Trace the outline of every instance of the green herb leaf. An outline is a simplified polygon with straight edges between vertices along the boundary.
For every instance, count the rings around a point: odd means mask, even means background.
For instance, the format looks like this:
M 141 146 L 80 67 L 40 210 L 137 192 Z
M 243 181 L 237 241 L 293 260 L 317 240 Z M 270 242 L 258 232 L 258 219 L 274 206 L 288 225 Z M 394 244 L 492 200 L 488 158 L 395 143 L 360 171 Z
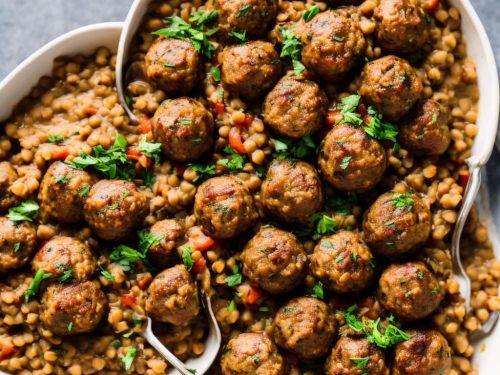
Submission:
M 114 282 L 115 280 L 115 279 L 112 273 L 108 270 L 100 266 L 99 268 L 100 270 L 101 275 L 103 276 L 110 281 Z
M 156 176 L 154 173 L 154 172 L 146 170 L 143 175 L 143 179 L 144 185 L 152 189 L 156 181 Z
M 155 235 L 150 232 L 144 230 L 140 230 L 137 232 L 139 239 L 138 249 L 144 254 L 146 254 L 150 247 L 155 246 L 156 246 L 166 237 L 163 235 Z
M 259 363 L 261 356 L 260 352 L 255 354 L 251 356 L 252 361 L 256 364 Z
M 361 357 L 359 358 L 350 358 L 350 361 L 354 363 L 358 369 L 364 369 L 367 365 L 370 359 L 370 357 Z
M 358 202 L 356 194 L 352 192 L 342 195 L 338 194 L 333 197 L 327 197 L 325 200 L 325 206 L 326 210 L 331 211 L 337 214 L 346 215 L 350 214 L 353 208 Z
M 324 299 L 324 292 L 323 285 L 321 281 L 318 281 L 313 287 L 313 293 L 311 296 L 311 297 L 319 299 Z
M 318 14 L 320 10 L 318 5 L 314 5 L 314 6 L 307 8 L 304 12 L 302 17 L 306 23 L 307 22 L 308 22 L 314 18 L 314 16 Z
M 170 62 L 166 61 L 163 63 L 165 67 L 176 68 L 176 65 Z
M 258 310 L 260 312 L 269 312 L 270 310 L 268 306 L 260 306 Z
M 310 134 L 307 134 L 298 141 L 292 141 L 288 139 L 270 139 L 275 149 L 273 156 L 281 160 L 285 159 L 287 157 L 302 159 L 312 154 L 316 151 L 316 146 Z
M 246 34 L 246 30 L 245 30 L 241 32 L 234 30 L 233 30 L 228 33 L 228 36 L 237 41 L 241 43 L 246 43 L 248 40 L 248 38 Z
M 312 215 L 311 219 L 316 225 L 316 232 L 318 236 L 320 236 L 326 234 L 335 233 L 336 229 L 336 221 L 328 215 L 316 213 Z
M 290 58 L 293 66 L 295 75 L 301 75 L 305 69 L 303 65 L 300 60 L 301 48 L 301 43 L 298 37 L 293 34 L 293 31 L 280 27 L 279 30 L 281 34 L 282 38 L 282 49 L 280 55 L 281 58 Z
M 194 264 L 195 263 L 191 256 L 192 250 L 189 246 L 184 246 L 182 249 L 182 259 L 184 264 L 188 271 L 191 271 L 192 267 Z
M 73 328 L 73 323 L 72 321 L 68 324 L 67 329 L 67 330 L 70 334 L 72 332 Z
M 421 271 L 420 270 L 417 274 L 418 279 L 423 280 L 424 276 L 423 272 Z
M 127 351 L 125 356 L 121 357 L 120 359 L 124 366 L 125 371 L 129 371 L 135 358 L 137 354 L 137 348 L 131 347 L 129 347 Z
M 186 368 L 187 371 L 194 375 L 198 374 L 197 373 L 197 370 L 196 369 Z
M 352 158 L 352 156 L 347 156 L 343 158 L 340 164 L 340 168 L 344 170 L 347 169 Z
M 52 273 L 47 273 L 40 269 L 36 272 L 36 273 L 31 283 L 28 288 L 24 293 L 25 303 L 28 303 L 30 298 L 38 293 L 39 287 L 41 282 L 46 279 L 52 277 Z
M 338 108 L 340 109 L 341 114 L 343 117 L 342 123 L 348 123 L 360 126 L 363 122 L 360 115 L 357 111 L 361 98 L 361 95 L 351 95 L 346 97 L 342 98 L 338 104 Z
M 73 273 L 72 269 L 67 269 L 58 277 L 58 281 L 61 283 L 66 283 L 70 281 L 73 277 Z
M 162 152 L 161 147 L 162 147 L 161 143 L 149 142 L 143 137 L 141 137 L 138 147 L 139 147 L 139 151 L 144 155 L 150 157 L 152 157 L 157 164 L 161 162 L 160 156 Z
M 39 211 L 39 204 L 32 200 L 26 200 L 16 207 L 10 208 L 6 217 L 11 221 L 16 224 L 20 222 L 27 221 L 31 222 L 38 217 Z
M 221 79 L 221 72 L 219 67 L 215 66 L 211 66 L 209 73 L 209 75 L 215 80 L 213 81 L 219 82 Z
M 114 248 L 110 255 L 110 260 L 120 265 L 124 272 L 134 272 L 135 269 L 133 264 L 138 261 L 143 261 L 147 260 L 145 254 L 132 248 L 125 245 L 119 245 Z
M 232 300 L 228 303 L 227 310 L 230 314 L 231 313 L 235 310 L 235 305 L 234 300 Z
M 240 154 L 233 149 L 232 147 L 228 146 L 226 146 L 223 150 L 226 154 L 231 155 L 231 159 L 222 159 L 217 161 L 217 165 L 222 165 L 226 167 L 231 170 L 242 170 L 245 162 L 245 156 Z
M 65 137 L 58 135 L 52 135 L 48 136 L 48 142 L 51 143 L 60 143 L 65 141 Z
M 21 249 L 22 245 L 20 242 L 16 242 L 14 245 L 14 249 L 13 247 L 14 253 L 15 253 L 19 251 Z
M 373 107 L 368 107 L 368 114 L 372 116 L 369 124 L 365 128 L 365 132 L 373 138 L 380 140 L 389 140 L 393 142 L 397 142 L 398 129 L 397 126 L 391 123 L 387 122 L 382 119 L 382 115 L 377 112 Z
M 248 16 L 249 13 L 251 9 L 252 5 L 248 3 L 240 7 L 238 13 L 237 12 L 237 17 L 244 17 Z
M 334 35 L 332 38 L 332 40 L 339 42 L 342 42 L 345 38 L 340 36 Z
M 208 175 L 214 175 L 216 166 L 212 164 L 208 165 L 204 165 L 199 163 L 190 163 L 192 164 L 188 164 L 188 165 L 191 169 L 199 174 L 193 181 L 193 182 L 197 184 L 202 182 Z
M 239 266 L 236 264 L 233 268 L 233 274 L 225 277 L 228 286 L 230 287 L 234 287 L 240 285 L 242 282 L 242 275 L 239 271 Z
M 90 191 L 90 186 L 84 186 L 78 190 L 78 195 L 83 198 L 83 197 L 87 197 Z
M 401 208 L 406 211 L 411 211 L 413 207 L 414 201 L 415 200 L 411 198 L 411 193 L 399 193 L 395 192 L 392 196 L 391 200 L 394 207 Z
M 192 123 L 191 119 L 187 118 L 179 118 L 176 120 L 176 124 L 177 123 L 185 125 L 190 125 Z
M 57 183 L 65 184 L 70 180 L 70 176 L 66 175 L 57 175 L 54 181 Z
M 218 10 L 214 10 L 210 12 L 200 11 L 195 12 L 190 16 L 189 21 L 197 25 L 204 25 L 212 22 L 216 20 L 218 16 Z

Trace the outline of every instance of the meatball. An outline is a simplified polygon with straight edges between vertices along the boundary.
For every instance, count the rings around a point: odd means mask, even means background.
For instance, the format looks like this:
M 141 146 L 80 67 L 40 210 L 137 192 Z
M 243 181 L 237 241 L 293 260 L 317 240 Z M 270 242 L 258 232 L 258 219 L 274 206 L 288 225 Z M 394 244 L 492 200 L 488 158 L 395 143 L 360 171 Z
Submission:
M 87 245 L 72 237 L 61 236 L 55 237 L 45 243 L 41 249 L 37 253 L 33 259 L 32 264 L 34 271 L 42 270 L 47 273 L 51 273 L 53 277 L 61 277 L 66 278 L 68 274 L 71 276 L 65 280 L 69 281 L 73 279 L 77 281 L 84 281 L 89 279 L 92 275 L 97 267 L 97 263 L 95 258 Z
M 223 353 L 221 360 L 221 369 L 222 375 L 281 375 L 285 373 L 285 366 L 283 358 L 277 349 L 275 345 L 267 335 L 262 333 L 241 333 L 229 341 Z
M 107 300 L 97 281 L 87 281 L 80 283 L 75 283 L 67 285 L 61 284 L 53 284 L 49 285 L 43 294 L 41 300 L 41 309 L 40 318 L 45 328 L 50 331 L 59 336 L 91 332 L 97 327 L 107 309 Z
M 74 168 L 60 161 L 56 161 L 47 170 L 41 183 L 38 198 L 40 205 L 41 221 L 46 221 L 53 219 L 61 223 L 68 224 L 76 223 L 83 219 L 83 201 L 90 188 L 97 180 L 86 171 Z
M 152 121 L 152 128 L 154 139 L 158 142 L 162 144 L 162 149 L 165 156 L 173 161 L 184 162 L 193 161 L 199 158 L 211 148 L 213 141 L 214 122 L 212 114 L 199 102 L 191 98 L 185 97 L 164 101 L 156 111 Z
M 366 41 L 356 18 L 357 14 L 349 14 L 349 10 L 345 9 L 338 9 L 333 11 L 328 11 L 320 13 L 313 18 L 310 22 L 305 23 L 301 34 L 302 50 L 301 54 L 303 64 L 310 70 L 325 79 L 332 81 L 336 81 L 340 79 L 356 65 L 360 58 L 364 53 L 366 46 Z
M 430 208 L 427 200 L 421 197 L 416 193 L 407 193 L 387 192 L 378 197 L 365 213 L 363 221 L 363 230 L 366 242 L 375 250 L 380 254 L 390 258 L 399 258 L 410 254 L 426 242 L 430 234 L 431 228 L 431 217 Z
M 166 220 L 157 221 L 150 229 L 151 235 L 161 239 L 158 244 L 150 246 L 147 252 L 148 258 L 154 267 L 161 269 L 173 264 L 177 260 L 179 259 L 177 248 L 185 242 L 185 226 L 183 221 L 175 219 L 164 219 Z
M 148 211 L 148 201 L 145 195 L 138 190 L 134 183 L 128 181 L 116 180 L 101 180 L 91 188 L 88 196 L 84 200 L 84 216 L 90 227 L 100 238 L 110 241 L 117 241 L 125 238 L 142 222 Z
M 394 359 L 391 370 L 391 374 L 398 375 L 418 375 L 422 374 L 431 375 L 435 375 L 448 374 L 451 368 L 451 351 L 447 341 L 438 331 L 429 329 L 425 330 L 410 330 L 408 333 L 412 335 L 412 339 L 396 344 L 394 351 Z
M 327 182 L 337 189 L 345 191 L 366 192 L 374 188 L 382 178 L 387 166 L 387 160 L 385 150 L 378 141 L 368 136 L 363 129 L 347 124 L 341 124 L 334 127 L 325 137 L 322 146 L 320 150 L 318 162 L 323 175 Z
M 199 312 L 199 300 L 197 287 L 191 276 L 186 269 L 184 265 L 177 265 L 161 272 L 154 278 L 148 289 L 148 296 L 146 302 L 146 310 L 151 317 L 159 321 L 172 324 L 176 326 L 187 325 Z
M 379 44 L 387 51 L 398 53 L 409 53 L 414 52 L 424 45 L 429 36 L 430 24 L 426 20 L 425 14 L 422 8 L 416 5 L 413 0 L 381 0 L 379 4 L 374 11 L 374 16 L 377 21 L 376 33 Z
M 337 328 L 337 323 L 330 309 L 326 303 L 315 298 L 309 297 L 301 297 L 291 300 L 280 308 L 275 318 L 275 329 L 274 331 L 275 341 L 277 345 L 291 352 L 302 359 L 316 359 L 326 354 L 334 338 Z
M 280 160 L 274 159 L 267 172 L 267 176 L 261 186 L 261 200 L 264 207 L 270 215 L 281 221 L 288 222 L 296 222 L 306 225 L 310 225 L 310 216 L 320 209 L 323 205 L 324 196 L 321 181 L 315 168 L 306 162 L 287 159 Z
M 171 95 L 175 94 L 180 95 L 190 92 L 195 86 L 200 75 L 202 65 L 200 56 L 191 42 L 184 39 L 179 39 L 158 37 L 151 45 L 145 57 L 145 68 L 147 77 L 154 81 L 162 90 Z
M 386 116 L 391 120 L 396 121 L 409 111 L 419 98 L 423 89 L 422 81 L 413 67 L 405 60 L 395 56 L 389 55 L 370 62 L 364 67 L 361 77 L 361 86 L 359 89 L 359 93 L 369 104 L 374 106 L 380 113 Z
M 307 256 L 302 245 L 294 235 L 285 231 L 271 227 L 263 227 L 246 245 L 241 255 L 241 259 L 243 263 L 243 273 L 251 282 L 255 283 L 264 289 L 274 294 L 290 291 L 300 284 L 304 278 L 307 264 Z
M 279 79 L 281 71 L 281 63 L 277 52 L 271 43 L 262 41 L 251 41 L 253 42 L 226 47 L 219 56 L 221 63 L 222 82 L 226 88 L 235 94 L 247 99 L 252 100 L 271 89 Z
M 11 191 L 11 187 L 13 183 L 17 180 L 18 176 L 16 171 L 9 162 L 0 162 L 0 213 L 7 211 L 10 207 L 18 205 L 20 202 L 20 198 Z
M 326 375 L 360 375 L 364 374 L 377 375 L 389 375 L 389 371 L 385 362 L 385 354 L 383 350 L 373 344 L 369 343 L 367 339 L 363 337 L 355 337 L 343 336 L 338 340 L 326 362 L 324 370 Z M 364 362 L 366 359 L 366 364 L 362 367 L 356 359 Z
M 5 217 L 0 217 L 0 272 L 7 272 L 8 270 L 20 268 L 26 264 L 30 259 L 36 248 L 36 244 L 37 240 L 36 235 L 36 227 L 31 223 L 27 222 L 23 222 L 16 224 Z
M 221 36 L 228 37 L 231 31 L 246 31 L 246 34 L 252 37 L 256 37 L 265 35 L 271 24 L 274 20 L 278 9 L 278 0 L 214 0 L 215 9 L 218 10 L 218 25 Z
M 424 263 L 420 262 L 408 262 L 406 263 L 394 263 L 385 269 L 380 278 L 377 293 L 378 300 L 388 311 L 400 320 L 407 321 L 412 321 L 424 318 L 431 314 L 439 305 L 443 297 L 443 292 L 436 277 L 430 271 Z
M 195 196 L 194 213 L 198 223 L 206 234 L 219 239 L 229 239 L 235 237 L 250 228 L 253 224 L 258 215 L 255 209 L 253 199 L 247 187 L 239 178 L 232 176 L 221 176 L 209 179 L 200 185 Z
M 360 233 L 345 230 L 332 235 L 323 237 L 316 246 L 310 260 L 311 271 L 314 276 L 323 282 L 326 287 L 331 290 L 338 293 L 359 292 L 365 289 L 373 281 L 374 275 L 374 258 L 370 250 L 363 240 Z
M 274 131 L 281 135 L 294 139 L 298 139 L 307 134 L 316 132 L 323 126 L 328 106 L 328 100 L 325 93 L 315 82 L 308 80 L 301 76 L 295 76 L 287 75 L 281 79 L 273 89 L 269 93 L 265 99 L 263 106 L 263 114 L 265 123 Z
M 410 113 L 402 119 L 399 125 L 399 140 L 404 147 L 416 155 L 430 156 L 429 155 L 435 156 L 443 154 L 447 149 L 451 140 L 449 128 L 447 124 L 448 118 L 447 108 L 433 100 L 426 100 L 417 103 Z

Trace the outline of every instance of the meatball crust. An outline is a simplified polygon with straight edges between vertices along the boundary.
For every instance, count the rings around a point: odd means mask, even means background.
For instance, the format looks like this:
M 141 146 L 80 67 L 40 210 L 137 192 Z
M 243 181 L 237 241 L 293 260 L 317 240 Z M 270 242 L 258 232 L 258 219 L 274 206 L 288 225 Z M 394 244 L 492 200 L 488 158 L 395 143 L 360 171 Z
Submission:
M 221 359 L 221 369 L 222 375 L 283 375 L 285 372 L 285 366 L 283 358 L 277 349 L 275 345 L 267 335 L 262 333 L 241 333 L 230 340 L 227 345 Z
M 362 128 L 355 127 L 348 124 L 339 124 L 332 129 L 325 137 L 320 152 L 318 162 L 323 175 L 327 182 L 337 189 L 344 191 L 366 192 L 374 188 L 382 178 L 387 166 L 387 159 L 385 150 L 378 141 L 368 136 Z
M 196 85 L 202 67 L 201 58 L 191 42 L 187 40 L 170 38 L 158 37 L 151 45 L 145 57 L 145 68 L 147 77 L 155 82 L 162 90 L 171 95 L 175 94 L 180 95 L 190 92 Z
M 83 219 L 83 205 L 84 195 L 98 179 L 86 171 L 74 168 L 65 163 L 60 161 L 56 161 L 50 166 L 45 174 L 41 183 L 38 198 L 40 205 L 41 220 L 45 222 L 52 219 L 65 224 L 77 223 Z
M 374 11 L 374 16 L 377 21 L 376 32 L 378 41 L 385 50 L 396 53 L 409 53 L 414 52 L 424 45 L 429 38 L 430 24 L 426 21 L 423 9 L 415 4 L 413 0 L 381 0 L 379 4 Z
M 435 156 L 443 154 L 447 149 L 451 140 L 450 131 L 447 123 L 448 119 L 447 109 L 436 101 L 428 99 L 417 103 L 409 114 L 404 117 L 399 125 L 399 139 L 404 148 L 417 155 Z
M 191 276 L 184 265 L 176 265 L 176 266 L 166 269 L 155 276 L 148 288 L 148 296 L 146 302 L 146 310 L 152 318 L 162 322 L 169 323 L 176 326 L 183 326 L 188 324 L 199 312 L 199 300 L 197 287 Z
M 246 245 L 241 255 L 241 259 L 243 263 L 243 273 L 249 280 L 271 293 L 281 293 L 289 291 L 293 289 L 303 281 L 307 267 L 307 256 L 302 245 L 294 235 L 288 232 L 272 227 L 263 227 Z
M 310 225 L 310 216 L 323 207 L 324 196 L 321 181 L 317 172 L 313 166 L 306 162 L 289 159 L 274 159 L 267 172 L 267 176 L 264 180 L 261 186 L 261 202 L 268 213 L 280 221 Z
M 324 283 L 327 288 L 338 293 L 360 292 L 370 285 L 374 278 L 373 255 L 368 247 L 364 242 L 360 233 L 351 231 L 344 230 L 332 235 L 323 237 L 315 247 L 310 260 L 311 271 L 314 276 Z
M 0 213 L 7 211 L 10 207 L 15 206 L 19 204 L 21 199 L 12 192 L 11 189 L 12 184 L 17 180 L 18 176 L 16 171 L 9 162 L 0 162 Z
M 177 248 L 185 242 L 185 225 L 183 221 L 176 219 L 164 219 L 166 220 L 157 221 L 150 229 L 150 234 L 161 239 L 158 244 L 150 246 L 147 252 L 147 257 L 156 268 L 162 269 L 176 262 L 179 258 Z
M 276 16 L 278 7 L 278 0 L 214 0 L 214 8 L 218 11 L 218 25 L 221 35 L 226 38 L 231 38 L 227 35 L 232 31 L 246 31 L 246 34 L 252 37 L 256 37 L 265 35 Z
M 6 272 L 9 270 L 20 268 L 26 264 L 30 259 L 36 248 L 37 237 L 36 236 L 36 229 L 33 224 L 25 221 L 17 224 L 14 223 L 5 217 L 0 217 L 0 272 Z
M 221 64 L 222 81 L 225 87 L 230 91 L 247 99 L 252 100 L 258 97 L 273 87 L 279 79 L 281 72 L 281 65 L 279 56 L 274 47 L 271 43 L 262 41 L 252 41 L 245 44 L 235 45 L 226 47 L 219 56 L 219 60 Z
M 148 212 L 148 200 L 144 194 L 139 191 L 134 183 L 128 181 L 118 180 L 99 180 L 91 189 L 88 195 L 84 200 L 84 215 L 85 219 L 93 231 L 102 239 L 110 241 L 115 241 L 126 238 L 142 221 Z
M 375 345 L 368 342 L 367 338 L 357 337 L 341 336 L 326 361 L 324 370 L 326 375 L 362 375 L 366 374 L 375 375 L 389 375 L 389 370 L 386 366 L 385 355 L 384 351 Z M 362 359 L 368 358 L 365 367 L 361 368 L 357 366 L 356 362 L 352 360 L 357 358 Z
M 325 93 L 315 82 L 308 80 L 301 76 L 297 77 L 288 75 L 281 79 L 266 97 L 263 106 L 263 115 L 265 123 L 274 131 L 279 134 L 294 139 L 298 139 L 307 134 L 316 132 L 323 126 L 328 106 L 328 100 Z
M 66 272 L 71 271 L 71 279 L 78 281 L 84 281 L 90 279 L 98 265 L 94 256 L 87 245 L 72 237 L 60 236 L 53 238 L 44 244 L 32 260 L 32 266 L 34 271 L 42 270 L 47 273 L 51 273 L 53 278 L 57 278 L 61 276 Z
M 255 209 L 253 198 L 245 184 L 237 177 L 227 175 L 218 177 L 210 178 L 200 185 L 195 196 L 194 211 L 197 222 L 205 233 L 213 237 L 221 239 L 228 239 L 233 238 L 250 228 L 258 215 Z
M 431 272 L 423 262 L 408 262 L 406 263 L 394 263 L 388 266 L 383 272 L 380 278 L 377 293 L 378 300 L 388 311 L 401 321 L 412 321 L 424 318 L 430 315 L 439 305 L 443 297 L 443 292 L 436 277 Z
M 334 338 L 337 328 L 337 323 L 330 309 L 326 303 L 315 298 L 309 297 L 300 297 L 291 300 L 279 309 L 275 317 L 275 324 L 274 337 L 277 345 L 291 352 L 302 359 L 316 359 L 326 354 Z
M 427 200 L 421 197 L 416 193 L 407 193 L 403 194 L 394 192 L 387 192 L 378 197 L 365 213 L 363 220 L 363 229 L 365 241 L 378 253 L 390 258 L 400 258 L 412 253 L 417 248 L 425 243 L 429 237 L 431 229 L 431 216 L 429 204 Z
M 392 55 L 389 55 L 370 62 L 366 64 L 361 75 L 361 85 L 359 89 L 359 93 L 369 104 L 374 106 L 380 113 L 386 116 L 391 120 L 396 121 L 409 111 L 419 98 L 423 89 L 422 81 L 413 67 L 405 60 Z
M 349 12 L 350 9 L 346 9 L 341 8 L 333 11 L 328 11 L 320 13 L 304 25 L 301 35 L 302 48 L 301 53 L 303 64 L 310 70 L 325 79 L 332 81 L 336 81 L 340 79 L 355 66 L 364 52 L 366 47 L 366 41 L 362 32 L 359 27 L 357 17 L 357 13 Z
M 422 374 L 431 375 L 435 375 L 448 374 L 451 368 L 451 351 L 447 341 L 442 334 L 435 330 L 427 329 L 425 330 L 411 330 L 407 332 L 412 335 L 412 339 L 396 344 L 394 351 L 394 359 L 391 370 L 391 374 L 398 375 L 418 375 Z
M 154 139 L 158 142 L 162 144 L 162 150 L 165 156 L 171 160 L 181 162 L 195 161 L 199 158 L 211 148 L 213 141 L 214 122 L 212 114 L 201 103 L 194 99 L 186 97 L 182 97 L 176 99 L 164 101 L 156 111 L 152 121 L 152 128 Z
M 97 327 L 107 309 L 107 300 L 97 281 L 86 281 L 79 283 L 75 283 L 67 285 L 59 284 L 53 284 L 49 285 L 43 294 L 41 300 L 41 309 L 40 318 L 45 328 L 59 336 L 91 332 Z

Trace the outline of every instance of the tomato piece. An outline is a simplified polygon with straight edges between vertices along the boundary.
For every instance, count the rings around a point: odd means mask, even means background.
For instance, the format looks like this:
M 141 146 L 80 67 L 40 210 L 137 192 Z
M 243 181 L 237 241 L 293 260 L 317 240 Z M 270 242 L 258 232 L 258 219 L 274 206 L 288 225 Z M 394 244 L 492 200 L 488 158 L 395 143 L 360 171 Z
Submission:
M 440 0 L 426 0 L 422 6 L 428 12 L 434 12 L 438 9 L 440 2 Z
M 214 110 L 217 114 L 221 114 L 224 113 L 225 107 L 224 103 L 216 102 L 217 103 L 213 103 L 214 109 Z
M 149 285 L 153 279 L 152 275 L 148 273 L 147 274 L 143 274 L 138 280 L 137 283 L 139 287 L 141 290 L 145 290 Z
M 16 351 L 15 347 L 14 346 L 11 342 L 1 342 L 0 345 L 0 360 L 2 360 L 7 359 L 13 356 Z
M 193 263 L 192 270 L 196 273 L 200 273 L 204 271 L 206 267 L 206 260 L 203 256 Z
M 229 134 L 229 142 L 231 147 L 237 152 L 241 154 L 245 154 L 245 149 L 243 143 L 242 144 L 241 133 L 239 127 L 235 126 L 233 126 L 230 131 Z
M 206 235 L 202 232 L 200 228 L 195 226 L 190 229 L 189 234 L 189 241 L 194 248 L 200 251 L 204 251 L 210 248 L 215 245 L 215 241 L 210 237 Z
M 127 147 L 126 153 L 127 159 L 131 161 L 138 161 L 142 154 L 139 150 L 135 148 L 129 147 L 128 149 Z
M 458 176 L 458 184 L 465 190 L 467 186 L 470 176 L 469 171 L 467 170 L 460 170 Z
M 245 299 L 243 300 L 248 304 L 253 304 L 259 299 L 263 296 L 263 293 L 259 288 L 251 286 Z
M 129 294 L 122 294 L 120 297 L 121 303 L 129 307 L 131 307 L 135 305 L 136 301 L 135 295 L 131 292 L 127 293 Z
M 69 149 L 66 147 L 61 147 L 53 152 L 52 151 L 51 158 L 53 160 L 65 160 L 66 158 L 69 154 Z
M 83 113 L 88 116 L 91 116 L 96 114 L 97 113 L 97 109 L 96 109 L 92 107 L 87 107 L 83 109 Z
M 332 126 L 338 123 L 342 120 L 342 116 L 339 110 L 334 110 L 333 111 L 329 111 L 327 114 L 326 121 L 328 125 Z
M 152 129 L 152 124 L 151 119 L 146 117 L 142 117 L 141 119 L 140 117 L 138 128 L 140 133 L 143 134 L 149 133 Z

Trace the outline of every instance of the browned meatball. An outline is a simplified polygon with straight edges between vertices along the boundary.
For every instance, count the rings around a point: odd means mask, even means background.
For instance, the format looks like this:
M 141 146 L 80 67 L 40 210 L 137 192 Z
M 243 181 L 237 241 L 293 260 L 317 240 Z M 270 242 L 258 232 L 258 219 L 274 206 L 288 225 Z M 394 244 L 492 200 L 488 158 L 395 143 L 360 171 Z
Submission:
M 315 298 L 307 297 L 301 297 L 291 300 L 280 308 L 275 318 L 275 327 L 274 334 L 276 344 L 303 359 L 313 359 L 321 357 L 327 353 L 332 342 L 337 329 L 337 324 L 335 319 L 327 304 L 322 301 Z
M 298 139 L 309 133 L 313 133 L 319 130 L 323 126 L 328 106 L 328 99 L 322 89 L 315 83 L 300 76 L 299 77 L 288 75 L 281 79 L 273 89 L 269 93 L 264 101 L 263 110 L 264 121 L 272 130 L 284 136 L 295 139 Z
M 138 190 L 134 183 L 128 181 L 116 180 L 101 180 L 91 188 L 88 196 L 84 200 L 84 213 L 85 219 L 93 231 L 101 238 L 105 240 L 114 241 L 122 239 L 126 237 L 142 222 L 148 211 L 148 200 L 145 195 Z
M 260 333 L 241 333 L 230 340 L 224 350 L 221 360 L 221 367 L 222 375 L 281 375 L 285 373 L 285 366 L 283 358 L 277 350 L 276 346 L 266 334 Z
M 83 219 L 83 203 L 84 197 L 88 194 L 90 187 L 98 180 L 86 171 L 74 168 L 60 161 L 56 161 L 47 170 L 41 183 L 38 197 L 42 222 L 52 219 L 65 224 L 75 223 Z
M 43 294 L 41 300 L 41 309 L 40 318 L 45 328 L 56 335 L 61 336 L 90 332 L 94 330 L 100 322 L 107 308 L 107 300 L 97 281 L 86 281 L 81 283 L 75 283 L 67 285 L 61 284 L 53 284 L 49 285 Z
M 425 330 L 410 330 L 408 333 L 412 335 L 412 339 L 396 344 L 394 351 L 394 359 L 391 370 L 391 374 L 396 375 L 419 375 L 423 374 L 430 375 L 437 375 L 448 374 L 451 368 L 451 351 L 447 341 L 438 331 L 429 329 Z
M 214 0 L 215 9 L 218 10 L 218 25 L 222 36 L 227 37 L 231 31 L 236 31 L 241 32 L 246 31 L 247 35 L 254 37 L 265 35 L 277 13 L 278 0 Z
M 247 187 L 239 178 L 232 176 L 222 176 L 209 179 L 200 185 L 195 196 L 194 213 L 198 223 L 205 233 L 216 238 L 227 239 L 235 237 L 250 228 L 258 215 L 255 209 L 253 199 Z
M 385 269 L 380 278 L 377 293 L 378 300 L 388 311 L 400 320 L 407 321 L 412 321 L 424 318 L 431 314 L 438 306 L 443 297 L 443 292 L 436 277 L 430 271 L 423 262 L 408 262 L 406 263 L 394 263 Z
M 190 41 L 182 39 L 166 38 L 158 37 L 151 45 L 145 57 L 145 66 L 147 76 L 151 79 L 164 91 L 168 94 L 185 94 L 191 91 L 195 86 L 200 75 L 200 71 L 202 66 L 200 56 Z
M 431 215 L 429 205 L 426 199 L 421 197 L 416 193 L 405 193 L 387 192 L 378 197 L 377 199 L 365 213 L 363 221 L 363 230 L 366 242 L 375 250 L 379 253 L 390 258 L 396 258 L 408 255 L 421 245 L 425 243 L 430 235 L 431 225 Z
M 312 274 L 324 283 L 327 288 L 335 292 L 341 293 L 352 292 L 360 292 L 370 285 L 374 277 L 374 258 L 370 250 L 363 241 L 360 233 L 349 231 L 342 231 L 335 234 L 323 237 L 316 246 L 310 260 L 310 265 Z
M 359 93 L 369 104 L 374 106 L 379 112 L 392 120 L 397 120 L 407 113 L 419 98 L 423 89 L 422 81 L 412 66 L 405 60 L 395 56 L 389 55 L 370 62 L 364 67 L 361 77 L 361 86 L 359 89 Z
M 262 41 L 253 41 L 248 43 L 231 46 L 226 47 L 219 56 L 219 60 L 221 64 L 222 81 L 225 87 L 235 94 L 250 100 L 255 99 L 275 85 L 280 76 L 281 70 L 281 65 L 279 57 L 274 47 L 271 43 Z
M 154 139 L 158 142 L 162 144 L 163 153 L 171 160 L 182 162 L 193 161 L 199 158 L 211 148 L 213 141 L 214 122 L 212 114 L 199 102 L 194 99 L 185 97 L 164 101 L 156 111 L 152 121 L 152 127 Z
M 379 43 L 385 50 L 397 53 L 410 53 L 415 51 L 422 47 L 428 39 L 429 35 L 430 25 L 426 20 L 425 14 L 422 8 L 416 5 L 413 0 L 381 0 L 379 4 L 374 11 L 374 16 L 377 21 L 377 38 Z
M 320 209 L 323 204 L 324 196 L 321 181 L 315 168 L 306 162 L 289 159 L 274 159 L 267 172 L 267 175 L 261 186 L 261 200 L 264 207 L 270 215 L 281 221 L 288 222 L 296 222 L 307 225 L 310 224 L 310 216 Z
M 403 118 L 399 125 L 399 139 L 404 148 L 417 155 L 422 155 L 426 156 L 433 155 L 442 155 L 447 149 L 451 140 L 449 127 L 447 126 L 448 115 L 446 107 L 433 100 L 427 100 L 417 103 L 409 114 Z
M 278 229 L 270 227 L 263 227 L 246 245 L 241 255 L 241 259 L 243 263 L 243 272 L 248 279 L 271 293 L 281 293 L 289 291 L 293 289 L 301 283 L 304 278 L 307 264 L 307 256 L 302 245 L 294 235 L 288 232 Z
M 147 255 L 153 266 L 162 269 L 169 265 L 172 265 L 175 261 L 179 259 L 177 248 L 185 242 L 185 226 L 183 221 L 175 219 L 164 219 L 166 220 L 157 221 L 150 229 L 151 235 L 161 239 L 157 245 L 151 246 L 148 250 Z
M 385 150 L 378 141 L 368 136 L 363 129 L 347 124 L 341 124 L 334 127 L 325 137 L 319 154 L 319 165 L 324 176 L 327 182 L 337 189 L 345 191 L 365 192 L 373 189 L 382 178 L 387 166 L 387 160 Z
M 363 337 L 355 337 L 343 336 L 338 340 L 326 362 L 324 370 L 326 375 L 388 375 L 390 370 L 386 367 L 384 351 L 373 344 L 369 343 L 367 339 Z
M 6 272 L 9 270 L 19 268 L 23 266 L 28 262 L 36 247 L 36 227 L 31 223 L 27 222 L 23 222 L 16 224 L 5 217 L 0 217 L 0 272 Z
M 18 176 L 16 171 L 9 162 L 0 162 L 0 213 L 7 211 L 10 207 L 18 205 L 20 202 L 20 198 L 13 193 L 12 194 L 11 188 L 12 184 L 17 180 Z
M 353 13 L 351 9 L 345 9 L 341 8 L 333 11 L 328 11 L 320 13 L 313 18 L 310 22 L 305 23 L 301 35 L 302 49 L 301 51 L 302 61 L 307 68 L 323 78 L 334 81 L 343 78 L 345 74 L 353 68 L 365 51 L 366 46 L 366 42 L 363 34 L 359 27 L 357 13 Z
M 32 264 L 34 271 L 42 270 L 47 273 L 51 273 L 53 278 L 58 278 L 62 277 L 66 282 L 73 280 L 82 281 L 89 279 L 95 271 L 97 264 L 95 258 L 87 245 L 74 238 L 63 236 L 55 237 L 45 243 L 41 249 L 37 253 L 33 259 Z
M 196 285 L 184 265 L 178 265 L 160 272 L 153 280 L 148 289 L 148 297 L 146 301 L 146 309 L 149 315 L 156 320 L 172 324 L 176 326 L 187 325 L 192 319 L 198 315 L 199 309 L 199 304 L 198 291 Z

